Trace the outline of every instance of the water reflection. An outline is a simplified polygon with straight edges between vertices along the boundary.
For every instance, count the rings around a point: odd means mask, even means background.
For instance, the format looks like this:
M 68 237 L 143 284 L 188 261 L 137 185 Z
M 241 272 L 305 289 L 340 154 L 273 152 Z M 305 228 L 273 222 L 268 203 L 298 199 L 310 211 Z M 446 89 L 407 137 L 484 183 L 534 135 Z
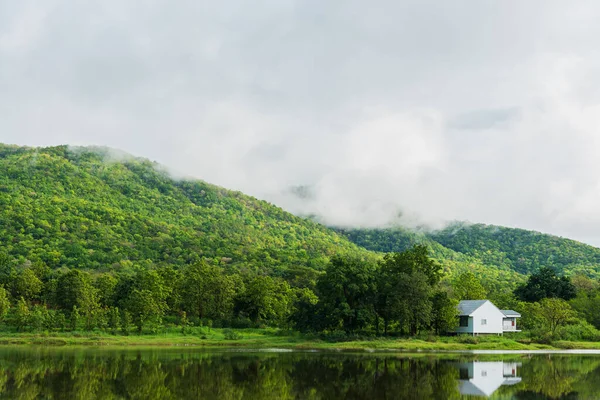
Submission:
M 212 352 L 193 350 L 131 350 L 117 351 L 101 349 L 76 350 L 72 349 L 0 349 L 0 399 L 293 399 L 457 399 L 484 396 L 494 399 L 600 399 L 600 356 L 516 355 L 505 356 L 465 355 L 427 355 L 316 353 Z
M 514 385 L 520 383 L 522 378 L 517 375 L 518 368 L 523 364 L 516 362 L 508 362 L 498 361 L 494 362 L 486 361 L 474 361 L 470 362 L 457 363 L 456 366 L 459 370 L 459 392 L 464 395 L 479 396 L 491 396 L 501 385 Z

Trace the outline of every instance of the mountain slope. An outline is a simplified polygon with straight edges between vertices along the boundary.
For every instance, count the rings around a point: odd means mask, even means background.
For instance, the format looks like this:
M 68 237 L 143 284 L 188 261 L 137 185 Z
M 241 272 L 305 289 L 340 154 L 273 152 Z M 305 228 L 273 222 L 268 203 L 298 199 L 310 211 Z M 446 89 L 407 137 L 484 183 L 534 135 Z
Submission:
M 334 253 L 354 253 L 369 257 L 374 255 L 319 224 L 294 216 L 266 202 L 196 180 L 173 180 L 153 162 L 119 155 L 120 160 L 112 161 L 113 151 L 107 149 L 69 148 L 65 146 L 38 149 L 0 145 L 0 250 L 21 261 L 42 261 L 53 268 L 64 266 L 94 269 L 122 267 L 130 262 L 181 265 L 193 262 L 202 257 L 213 258 L 225 265 L 277 273 L 293 266 L 307 266 L 320 270 Z
M 395 227 L 386 229 L 345 229 L 335 228 L 339 233 L 358 245 L 367 249 L 378 252 L 401 252 L 417 244 L 426 244 L 430 250 L 431 256 L 443 265 L 446 273 L 446 279 L 451 279 L 458 274 L 468 271 L 475 273 L 489 290 L 500 292 L 511 290 L 518 284 L 525 280 L 525 276 L 514 270 L 504 265 L 485 265 L 481 259 L 450 249 L 435 241 L 426 232 L 417 232 L 401 227 Z
M 550 266 L 567 273 L 584 272 L 593 276 L 600 277 L 600 249 L 572 240 L 533 231 L 480 224 L 455 223 L 442 230 L 428 234 L 430 238 L 446 247 L 459 252 L 479 258 L 487 265 L 504 265 L 521 273 L 530 273 L 542 266 Z
M 514 271 L 520 274 L 529 274 L 544 266 L 549 266 L 568 274 L 581 272 L 593 277 L 600 277 L 600 249 L 576 241 L 532 231 L 488 225 L 478 224 L 454 223 L 442 230 L 431 232 L 415 232 L 401 228 L 381 229 L 363 229 L 339 230 L 339 232 L 355 243 L 370 250 L 386 252 L 393 251 L 402 251 L 416 243 L 425 243 L 432 249 L 434 256 L 443 259 L 451 259 L 460 262 L 480 263 L 486 266 Z

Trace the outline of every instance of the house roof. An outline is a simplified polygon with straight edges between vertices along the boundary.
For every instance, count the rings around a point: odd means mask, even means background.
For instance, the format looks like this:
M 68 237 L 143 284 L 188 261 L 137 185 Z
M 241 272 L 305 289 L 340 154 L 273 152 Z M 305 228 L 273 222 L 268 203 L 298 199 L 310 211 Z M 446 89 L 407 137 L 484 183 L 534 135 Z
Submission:
M 501 310 L 502 313 L 507 317 L 521 317 L 521 314 L 515 311 L 511 310 Z
M 489 301 L 487 300 L 464 300 L 459 302 L 458 306 L 459 314 L 462 316 L 468 316 L 470 315 L 485 303 Z

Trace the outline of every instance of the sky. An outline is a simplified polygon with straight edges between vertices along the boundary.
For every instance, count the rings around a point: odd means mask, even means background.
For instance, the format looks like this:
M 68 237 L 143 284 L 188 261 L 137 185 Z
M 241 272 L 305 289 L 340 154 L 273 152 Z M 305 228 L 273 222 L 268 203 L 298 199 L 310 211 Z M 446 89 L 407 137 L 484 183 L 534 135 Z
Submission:
M 597 1 L 529 0 L 453 0 L 332 0 L 327 2 L 311 0 L 144 1 L 0 0 L 0 142 L 33 146 L 68 144 L 109 146 L 160 162 L 180 175 L 191 176 L 268 200 L 296 214 L 314 214 L 331 225 L 373 227 L 394 225 L 438 227 L 456 219 L 537 230 L 600 245 L 600 25 L 600 5 Z

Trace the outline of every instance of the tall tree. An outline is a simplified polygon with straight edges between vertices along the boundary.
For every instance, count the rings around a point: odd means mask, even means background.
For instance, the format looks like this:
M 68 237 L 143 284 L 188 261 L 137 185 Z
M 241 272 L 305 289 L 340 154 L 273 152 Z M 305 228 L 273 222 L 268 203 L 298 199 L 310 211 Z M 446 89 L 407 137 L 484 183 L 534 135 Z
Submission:
M 292 309 L 293 299 L 293 292 L 288 283 L 280 279 L 260 275 L 252 278 L 245 284 L 245 289 L 238 298 L 237 305 L 238 310 L 248 315 L 251 320 L 256 323 L 263 322 L 278 325 L 285 323 Z
M 94 318 L 99 307 L 98 296 L 98 291 L 92 284 L 92 280 L 90 274 L 79 270 L 71 270 L 60 275 L 57 281 L 56 290 L 56 300 L 59 306 L 71 314 L 75 306 L 84 319 L 86 329 L 91 329 L 94 322 Z
M 0 286 L 0 320 L 3 320 L 4 318 L 7 314 L 10 308 L 10 302 L 7 290 L 2 286 Z
M 568 321 L 574 317 L 575 313 L 567 302 L 561 299 L 551 298 L 545 298 L 540 303 L 540 315 L 544 321 L 547 329 L 549 329 L 552 334 L 555 334 L 558 327 L 566 325 Z
M 112 274 L 104 273 L 98 276 L 97 276 L 93 283 L 93 284 L 97 291 L 98 295 L 98 300 L 101 306 L 106 307 L 112 307 L 115 303 L 115 296 L 116 288 L 118 283 L 118 279 Z
M 376 286 L 374 277 L 375 265 L 359 258 L 334 256 L 331 260 L 324 275 L 319 277 L 317 283 L 317 292 L 320 299 L 321 311 L 325 321 L 325 326 L 330 329 L 342 329 L 348 332 L 356 331 L 363 328 L 373 321 L 374 315 L 374 306 Z
M 232 312 L 236 290 L 234 281 L 231 277 L 224 274 L 222 268 L 214 265 L 209 265 L 206 261 L 202 261 L 186 268 L 183 274 L 184 278 L 180 282 L 180 286 L 181 304 L 188 315 L 201 318 L 222 319 L 229 317 Z
M 411 275 L 405 274 L 400 274 L 398 288 L 400 292 L 398 307 L 398 317 L 400 324 L 404 323 L 408 329 L 409 334 L 414 335 L 418 334 L 420 330 L 429 326 L 431 322 L 432 314 L 432 303 L 431 299 L 432 291 L 429 281 L 426 275 L 420 272 L 416 272 Z
M 17 275 L 12 285 L 14 298 L 22 297 L 27 301 L 37 300 L 43 288 L 43 282 L 39 279 L 31 268 L 28 267 L 21 270 Z
M 472 272 L 468 271 L 463 273 L 456 277 L 452 283 L 454 295 L 455 298 L 459 300 L 479 300 L 486 299 L 487 295 L 487 291 L 483 286 L 480 281 Z
M 458 301 L 450 298 L 446 292 L 438 291 L 432 296 L 432 312 L 431 325 L 435 333 L 439 335 L 452 331 L 458 324 Z
M 514 292 L 516 297 L 524 301 L 531 302 L 536 302 L 546 298 L 558 298 L 568 300 L 576 297 L 576 289 L 569 278 L 565 276 L 558 276 L 555 270 L 549 267 L 542 267 L 540 270 L 530 276 L 525 284 L 518 287 Z
M 381 267 L 385 270 L 389 270 L 396 274 L 403 273 L 410 275 L 416 272 L 420 272 L 425 275 L 430 286 L 434 286 L 441 280 L 442 274 L 442 266 L 436 261 L 429 257 L 429 250 L 427 246 L 423 245 L 416 245 L 405 251 L 397 253 L 389 253 L 385 255 L 381 263 Z
M 140 270 L 134 277 L 130 287 L 130 291 L 124 301 L 124 309 L 130 313 L 134 323 L 138 329 L 139 334 L 143 331 L 144 327 L 150 324 L 154 327 L 161 323 L 164 313 L 168 310 L 167 299 L 172 289 L 166 285 L 162 276 L 154 269 L 148 270 Z
M 376 274 L 376 281 L 377 287 L 374 305 L 377 316 L 383 318 L 384 331 L 387 335 L 389 325 L 394 322 L 399 322 L 399 326 L 414 334 L 420 329 L 429 324 L 432 316 L 431 294 L 433 287 L 437 285 L 441 278 L 441 265 L 429 258 L 427 246 L 417 245 L 412 248 L 400 253 L 387 254 L 379 264 L 379 268 Z
M 22 296 L 17 302 L 14 313 L 13 317 L 14 317 L 16 327 L 20 331 L 24 330 L 27 325 L 28 327 L 30 320 L 30 312 L 29 307 L 27 303 Z

